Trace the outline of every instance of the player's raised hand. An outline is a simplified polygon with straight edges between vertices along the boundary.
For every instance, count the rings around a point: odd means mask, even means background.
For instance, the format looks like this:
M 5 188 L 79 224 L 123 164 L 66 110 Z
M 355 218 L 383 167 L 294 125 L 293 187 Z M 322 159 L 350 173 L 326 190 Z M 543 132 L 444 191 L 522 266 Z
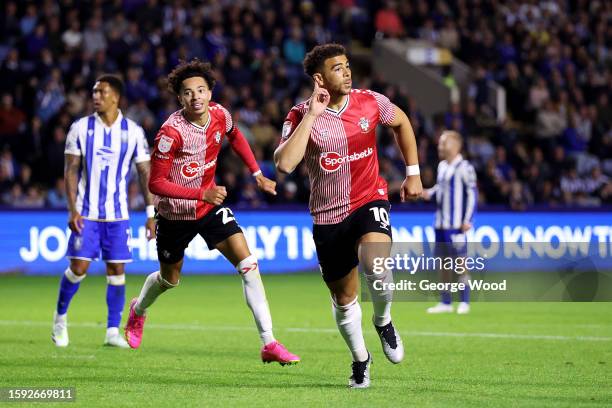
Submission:
M 272 195 L 277 195 L 275 188 L 276 186 L 276 182 L 270 179 L 269 179 L 261 174 L 256 175 L 256 180 L 258 188 L 262 191 Z
M 68 221 L 68 225 L 71 230 L 72 231 L 79 234 L 81 233 L 84 226 L 84 224 L 83 217 L 77 212 L 70 212 Z
M 225 186 L 215 186 L 214 188 L 208 189 L 203 192 L 202 199 L 204 201 L 214 205 L 218 205 L 222 204 L 224 200 L 227 196 L 227 192 Z
M 328 105 L 330 100 L 330 95 L 328 91 L 320 86 L 316 79 L 313 93 L 309 101 L 309 109 L 308 113 L 317 116 L 321 115 L 324 112 Z
M 401 202 L 405 202 L 407 200 L 416 200 L 422 196 L 423 190 L 421 180 L 419 175 L 414 175 L 412 176 L 407 176 L 401 186 L 400 190 L 400 194 Z

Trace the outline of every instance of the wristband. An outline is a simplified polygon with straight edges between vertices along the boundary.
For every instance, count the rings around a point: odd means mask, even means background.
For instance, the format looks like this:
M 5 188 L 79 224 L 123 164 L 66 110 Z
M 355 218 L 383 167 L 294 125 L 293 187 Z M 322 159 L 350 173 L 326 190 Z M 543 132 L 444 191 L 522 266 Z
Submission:
M 154 218 L 155 214 L 155 208 L 153 205 L 150 205 L 146 206 L 145 210 L 147 218 Z
M 262 172 L 263 171 L 259 170 L 253 173 L 252 174 L 253 177 L 256 177 L 262 174 Z
M 416 165 L 412 165 L 406 166 L 406 176 L 413 176 L 420 175 L 420 169 L 418 164 L 414 164 Z

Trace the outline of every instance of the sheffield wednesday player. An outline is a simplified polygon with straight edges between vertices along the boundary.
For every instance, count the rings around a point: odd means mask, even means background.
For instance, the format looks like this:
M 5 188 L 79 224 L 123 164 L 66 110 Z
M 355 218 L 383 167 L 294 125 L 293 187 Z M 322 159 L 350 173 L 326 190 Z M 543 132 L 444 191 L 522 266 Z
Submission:
M 155 236 L 154 209 L 152 203 L 152 197 L 147 188 L 150 166 L 150 159 L 147 142 L 142 128 L 134 122 L 123 116 L 118 106 L 123 90 L 123 83 L 117 76 L 105 75 L 98 78 L 93 88 L 94 114 L 79 119 L 73 123 L 67 136 L 65 151 L 65 179 L 69 212 L 68 224 L 72 232 L 69 240 L 67 254 L 70 264 L 62 277 L 54 319 L 52 339 L 57 346 L 64 347 L 68 345 L 67 312 L 70 302 L 85 277 L 90 263 L 101 256 L 106 263 L 107 283 L 106 299 L 108 308 L 107 330 L 104 344 L 112 346 L 129 347 L 118 331 L 125 300 L 125 263 L 131 262 L 132 257 L 129 245 L 130 232 L 127 196 L 128 178 L 132 161 L 135 162 L 147 207 L 146 227 L 149 240 Z
M 275 153 L 275 163 L 278 170 L 284 173 L 291 173 L 303 159 L 306 164 L 311 185 L 310 210 L 314 221 L 313 234 L 322 276 L 331 293 L 334 318 L 338 328 L 352 354 L 352 374 L 348 384 L 354 388 L 364 388 L 370 385 L 369 370 L 371 358 L 364 341 L 361 324 L 362 314 L 357 295 L 359 284 L 357 266 L 361 262 L 366 265 L 366 278 L 370 284 L 375 279 L 393 280 L 390 271 L 377 276 L 367 270 L 373 265 L 360 257 L 359 245 L 369 243 L 388 243 L 390 249 L 391 231 L 386 183 L 379 175 L 376 141 L 376 125 L 381 124 L 392 128 L 407 166 L 407 174 L 400 191 L 402 199 L 419 197 L 422 192 L 415 137 L 407 116 L 384 96 L 369 90 L 352 90 L 351 72 L 345 49 L 341 45 L 329 44 L 315 47 L 304 59 L 304 69 L 314 82 L 314 91 L 310 99 L 293 107 L 284 122 L 280 144 Z M 373 303 L 374 311 L 373 322 L 387 357 L 392 363 L 398 363 L 403 359 L 404 351 L 400 337 L 391 320 L 391 294 L 384 299 Z
M 138 298 L 132 300 L 125 331 L 128 342 L 132 348 L 138 348 L 141 342 L 147 309 L 161 293 L 178 285 L 185 249 L 196 235 L 202 235 L 209 248 L 217 248 L 235 267 L 242 279 L 244 295 L 248 306 L 251 310 L 262 342 L 261 357 L 264 362 L 278 362 L 283 365 L 299 363 L 299 357 L 291 353 L 274 338 L 270 312 L 256 257 L 250 253 L 244 236 L 231 210 L 221 205 L 227 194 L 225 187 L 215 185 L 215 174 L 217 159 L 224 137 L 228 138 L 232 148 L 247 166 L 255 178 L 258 186 L 263 191 L 275 195 L 275 182 L 263 176 L 247 141 L 233 122 L 230 113 L 222 106 L 210 101 L 215 82 L 210 64 L 195 60 L 178 65 L 168 76 L 170 90 L 176 94 L 183 108 L 170 116 L 161 128 L 156 138 L 152 161 L 152 172 L 149 187 L 155 196 L 158 213 L 157 247 L 160 269 L 147 277 Z
M 431 188 L 424 191 L 423 197 L 428 200 L 433 198 L 436 202 L 435 229 L 436 249 L 436 256 L 444 257 L 448 256 L 459 257 L 466 256 L 467 250 L 466 232 L 472 228 L 472 222 L 477 203 L 477 191 L 476 174 L 472 165 L 461 156 L 462 144 L 461 135 L 455 131 L 444 131 L 440 137 L 438 147 L 438 153 L 441 160 L 438 166 L 436 184 Z M 456 277 L 458 281 L 466 284 L 466 289 L 459 291 L 460 301 L 457 310 L 457 314 L 466 314 L 470 312 L 469 297 L 469 275 L 467 271 Z M 427 313 L 453 313 L 451 292 L 442 290 L 440 303 L 427 309 Z M 440 270 L 440 281 L 448 283 L 454 280 L 453 271 Z

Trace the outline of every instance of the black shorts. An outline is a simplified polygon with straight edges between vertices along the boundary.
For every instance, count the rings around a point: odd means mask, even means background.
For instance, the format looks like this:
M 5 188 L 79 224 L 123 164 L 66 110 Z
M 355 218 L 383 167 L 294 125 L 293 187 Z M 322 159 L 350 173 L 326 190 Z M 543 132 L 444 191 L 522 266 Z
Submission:
M 383 200 L 370 202 L 359 208 L 338 224 L 320 225 L 314 224 L 313 229 L 313 235 L 323 280 L 329 283 L 345 277 L 359 262 L 356 246 L 360 238 L 367 233 L 374 232 L 386 234 L 391 238 L 392 234 L 389 217 L 390 205 L 389 201 Z
M 157 230 L 157 250 L 159 261 L 168 264 L 173 264 L 181 260 L 184 256 L 184 251 L 192 240 L 197 234 L 201 235 L 207 244 L 208 248 L 214 249 L 217 244 L 237 233 L 242 233 L 241 229 L 237 223 L 233 214 L 229 208 L 220 206 L 216 206 L 203 217 L 197 220 L 169 220 L 158 215 Z

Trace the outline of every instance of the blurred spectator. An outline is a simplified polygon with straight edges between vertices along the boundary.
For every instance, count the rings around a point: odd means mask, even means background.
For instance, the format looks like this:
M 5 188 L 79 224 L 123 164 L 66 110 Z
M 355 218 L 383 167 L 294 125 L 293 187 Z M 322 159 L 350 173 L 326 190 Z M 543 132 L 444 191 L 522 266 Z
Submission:
M 557 143 L 567 124 L 566 119 L 559 110 L 558 106 L 556 106 L 549 100 L 545 100 L 542 107 L 537 114 L 536 125 L 536 136 L 550 148 Z
M 74 18 L 71 22 L 68 29 L 62 34 L 62 40 L 67 50 L 75 50 L 81 47 L 83 40 L 83 35 L 80 29 L 80 24 L 78 19 Z
M 100 18 L 92 18 L 89 22 L 87 27 L 83 33 L 83 45 L 85 50 L 90 53 L 93 54 L 100 50 L 104 51 L 107 46 L 106 38 L 102 29 L 102 24 Z
M 0 103 L 0 145 L 9 144 L 14 149 L 17 143 L 22 142 L 18 140 L 18 136 L 25 131 L 26 117 L 25 113 L 13 105 L 13 98 L 11 94 L 3 94 Z
M 37 107 L 37 115 L 44 123 L 49 121 L 55 114 L 57 114 L 62 107 L 65 101 L 64 91 L 61 79 L 61 71 L 57 68 L 52 70 L 50 76 L 36 94 Z
M 57 179 L 55 183 L 55 187 L 48 192 L 46 202 L 47 207 L 57 209 L 63 209 L 67 208 L 67 201 L 64 177 Z
M 375 18 L 375 25 L 376 31 L 390 37 L 398 37 L 404 34 L 404 27 L 397 11 L 397 3 L 393 0 L 388 0 L 384 2 L 385 6 L 376 13 Z
M 522 0 L 515 2 L 388 1 L 340 0 L 329 2 L 298 2 L 263 0 L 259 2 L 199 2 L 144 0 L 121 2 L 20 2 L 4 1 L 0 18 L 0 186 L 0 198 L 10 205 L 37 207 L 48 189 L 47 205 L 64 194 L 58 184 L 62 177 L 65 135 L 73 119 L 92 112 L 90 91 L 96 76 L 104 72 L 118 73 L 126 80 L 126 96 L 121 103 L 124 113 L 142 125 L 150 142 L 163 121 L 178 108 L 176 98 L 166 90 L 166 76 L 179 60 L 197 57 L 213 62 L 220 84 L 213 91 L 213 98 L 233 112 L 235 123 L 247 137 L 263 170 L 278 180 L 278 198 L 262 196 L 249 183 L 251 178 L 228 148 L 222 148 L 219 176 L 226 185 L 236 185 L 226 202 L 261 206 L 269 203 L 308 202 L 309 186 L 304 163 L 288 176 L 274 174 L 272 157 L 286 113 L 294 104 L 310 97 L 312 82 L 302 72 L 301 62 L 306 52 L 318 43 L 337 41 L 347 44 L 354 53 L 353 67 L 355 86 L 382 92 L 408 114 L 419 143 L 419 154 L 424 182 L 436 176 L 430 164 L 437 161 L 435 139 L 446 126 L 463 132 L 466 152 L 479 174 L 481 204 L 497 204 L 520 210 L 534 204 L 557 205 L 592 205 L 610 202 L 609 178 L 612 174 L 612 108 L 610 100 L 611 57 L 608 24 L 612 6 L 609 2 L 541 2 Z M 448 113 L 430 118 L 421 113 L 409 86 L 390 83 L 375 74 L 364 57 L 376 37 L 423 38 L 449 50 L 469 66 L 474 77 L 461 103 L 449 104 Z M 403 172 L 403 163 L 391 131 L 378 130 L 381 173 L 390 181 L 391 194 Z M 501 124 L 489 98 L 491 80 L 505 86 L 509 119 Z M 457 84 L 451 68 L 442 72 L 447 85 Z M 139 206 L 140 194 L 133 186 L 133 204 Z M 18 180 L 29 172 L 28 183 Z

